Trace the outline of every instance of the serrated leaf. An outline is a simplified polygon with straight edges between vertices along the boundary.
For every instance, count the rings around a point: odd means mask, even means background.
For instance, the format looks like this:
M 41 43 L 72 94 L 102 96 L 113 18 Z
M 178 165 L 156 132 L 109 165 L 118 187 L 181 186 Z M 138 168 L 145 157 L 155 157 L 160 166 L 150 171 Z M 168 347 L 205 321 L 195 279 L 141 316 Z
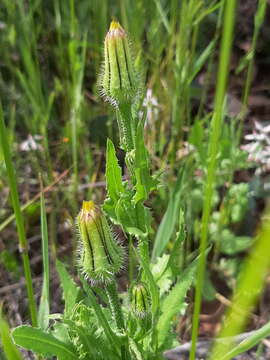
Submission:
M 195 274 L 197 267 L 198 258 L 196 258 L 188 267 L 181 276 L 179 281 L 173 288 L 165 298 L 162 303 L 161 308 L 161 315 L 157 325 L 159 346 L 162 346 L 169 332 L 172 320 L 175 315 L 180 312 L 184 304 L 185 297 L 193 282 Z
M 74 360 L 78 359 L 76 351 L 71 343 L 65 343 L 59 340 L 52 335 L 40 329 L 24 325 L 18 327 L 13 330 L 12 335 L 16 344 L 25 348 L 26 349 L 31 350 L 38 354 L 45 356 L 53 355 L 70 360 Z
M 111 140 L 107 139 L 106 162 L 106 186 L 109 196 L 113 201 L 115 204 L 121 195 L 124 191 L 124 188 L 122 182 L 121 169 L 118 163 L 118 159 L 117 159 L 114 146 Z
M 73 308 L 76 302 L 80 289 L 78 288 L 73 280 L 68 273 L 64 265 L 61 261 L 57 260 L 56 261 L 56 267 L 60 280 L 63 291 L 63 295 L 65 303 L 65 313 L 68 314 Z

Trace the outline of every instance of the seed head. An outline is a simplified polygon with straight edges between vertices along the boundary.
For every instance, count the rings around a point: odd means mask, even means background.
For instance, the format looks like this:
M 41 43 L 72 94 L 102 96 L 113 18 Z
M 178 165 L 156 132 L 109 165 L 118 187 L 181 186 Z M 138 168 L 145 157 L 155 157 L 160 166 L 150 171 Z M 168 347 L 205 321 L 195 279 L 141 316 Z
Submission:
M 95 205 L 93 201 L 84 201 L 82 208 L 77 218 L 79 237 L 79 266 L 82 273 L 94 283 L 107 283 L 112 281 L 116 273 L 121 269 L 123 262 L 123 249 L 117 242 L 113 235 L 105 217 L 101 209 Z
M 137 96 L 139 92 L 139 76 L 134 64 L 131 47 L 127 34 L 118 21 L 112 21 L 104 42 L 104 66 L 99 82 L 101 89 L 101 93 L 107 101 L 116 106 L 122 103 L 133 101 Z
M 144 318 L 148 316 L 150 313 L 150 309 L 151 305 L 150 300 L 150 296 L 147 288 L 145 284 L 143 283 L 138 283 L 140 284 L 135 284 L 132 289 L 131 298 L 131 303 L 134 314 L 140 318 Z

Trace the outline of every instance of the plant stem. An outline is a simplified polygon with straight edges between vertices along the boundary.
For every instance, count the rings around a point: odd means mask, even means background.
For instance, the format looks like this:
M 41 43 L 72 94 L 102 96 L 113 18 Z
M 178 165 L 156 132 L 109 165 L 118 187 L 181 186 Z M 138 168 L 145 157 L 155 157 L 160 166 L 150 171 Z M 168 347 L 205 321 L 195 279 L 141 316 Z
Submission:
M 135 139 L 135 125 L 133 117 L 132 119 L 131 104 L 127 103 L 119 105 L 118 111 L 116 112 L 117 116 L 117 120 L 120 134 L 120 138 L 121 146 L 126 152 L 128 152 L 134 149 Z
M 106 291 L 109 301 L 110 308 L 115 322 L 117 327 L 120 331 L 124 331 L 125 329 L 125 325 L 122 311 L 117 291 L 116 287 L 116 283 L 114 280 L 113 282 L 106 286 Z M 126 345 L 122 345 L 121 348 L 121 358 L 122 360 L 126 360 L 129 358 L 128 355 L 128 349 Z
M 202 226 L 200 246 L 200 257 L 198 267 L 194 309 L 193 315 L 192 332 L 192 344 L 189 359 L 191 360 L 195 360 L 196 348 L 196 344 L 198 335 L 199 321 L 199 317 L 201 306 L 202 292 L 204 280 L 206 263 L 206 253 L 209 221 L 216 173 L 218 148 L 221 129 L 223 121 L 223 107 L 228 75 L 232 41 L 235 16 L 236 0 L 227 0 L 225 4 L 226 5 L 224 17 L 223 33 L 222 36 L 221 53 L 219 63 L 219 67 L 215 100 L 214 114 L 212 119 L 211 128 L 210 142 L 208 150 L 208 156 L 209 162 L 206 182 L 204 192 L 204 202 L 202 220 Z
M 29 308 L 31 316 L 32 325 L 35 327 L 37 326 L 37 310 L 34 295 L 32 279 L 28 251 L 28 246 L 25 231 L 24 223 L 22 214 L 19 202 L 19 198 L 18 194 L 16 176 L 15 171 L 12 163 L 11 156 L 6 128 L 4 122 L 1 103 L 0 106 L 0 142 L 2 145 L 3 153 L 6 166 L 8 181 L 10 189 L 12 202 L 13 207 L 16 220 L 17 230 L 19 241 L 19 249 L 22 255 L 24 272 L 26 283 L 27 292 L 28 296 Z
M 117 292 L 115 280 L 113 282 L 106 286 L 106 292 L 109 299 L 110 307 L 116 324 L 119 330 L 123 330 L 125 328 L 124 324 L 124 320 L 120 303 Z

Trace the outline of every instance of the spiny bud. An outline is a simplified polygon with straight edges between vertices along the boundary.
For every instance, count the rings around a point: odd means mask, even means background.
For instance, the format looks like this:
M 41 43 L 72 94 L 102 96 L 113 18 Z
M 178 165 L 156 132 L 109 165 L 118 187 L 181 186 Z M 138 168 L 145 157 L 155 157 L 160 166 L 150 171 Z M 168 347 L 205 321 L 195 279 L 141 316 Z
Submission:
M 93 201 L 84 201 L 82 208 L 77 218 L 80 244 L 79 249 L 79 266 L 82 273 L 94 283 L 98 282 L 102 282 L 106 283 L 110 282 L 114 279 L 114 275 L 120 270 L 123 263 L 123 249 L 117 242 L 113 235 L 105 217 L 101 209 L 95 205 Z
M 105 38 L 104 47 L 104 67 L 99 81 L 101 89 L 101 93 L 108 101 L 117 106 L 122 103 L 133 101 L 139 91 L 139 76 L 133 61 L 131 52 L 131 46 L 129 40 L 125 31 L 118 22 L 112 21 L 108 32 Z
M 132 289 L 131 298 L 131 303 L 134 314 L 140 318 L 144 318 L 149 315 L 150 311 L 151 304 L 150 303 L 150 298 L 148 290 L 145 284 L 141 283 L 137 284 L 135 284 Z

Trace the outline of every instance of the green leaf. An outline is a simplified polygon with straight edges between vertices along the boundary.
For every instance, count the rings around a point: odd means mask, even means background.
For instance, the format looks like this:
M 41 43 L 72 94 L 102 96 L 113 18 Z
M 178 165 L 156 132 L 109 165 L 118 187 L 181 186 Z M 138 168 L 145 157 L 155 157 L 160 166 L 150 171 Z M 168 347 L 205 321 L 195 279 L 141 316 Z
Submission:
M 144 271 L 145 277 L 146 277 L 146 281 L 149 286 L 150 293 L 152 302 L 152 306 L 151 310 L 152 310 L 153 317 L 155 317 L 158 311 L 159 307 L 159 290 L 149 266 L 145 261 L 142 256 L 141 257 L 139 253 L 134 247 L 134 252 L 137 256 L 138 257 Z
M 43 271 L 43 283 L 39 309 L 38 316 L 38 322 L 40 327 L 45 330 L 48 328 L 49 322 L 49 259 L 48 238 L 47 221 L 46 216 L 46 212 L 43 192 L 41 192 L 40 204 L 41 212 L 41 223 L 42 245 Z
M 52 335 L 40 329 L 27 326 L 19 326 L 13 330 L 12 334 L 16 344 L 34 352 L 40 354 L 44 356 L 48 356 L 52 355 L 56 356 L 70 360 L 77 360 L 77 355 L 75 350 L 71 343 L 65 343 L 59 340 Z
M 88 296 L 89 301 L 94 310 L 101 327 L 103 328 L 104 332 L 112 346 L 116 349 L 119 347 L 120 343 L 118 338 L 111 329 L 111 328 L 104 314 L 100 305 L 98 304 L 96 299 L 92 291 L 86 281 L 81 276 L 81 280 L 83 284 L 83 287 L 86 292 Z
M 268 323 L 259 329 L 253 332 L 251 336 L 244 340 L 230 351 L 220 358 L 220 360 L 229 360 L 236 357 L 238 355 L 247 351 L 252 348 L 265 338 L 269 336 L 270 334 L 270 322 L 268 322 Z
M 63 295 L 65 303 L 65 313 L 67 314 L 71 312 L 75 304 L 80 290 L 76 285 L 73 280 L 68 273 L 64 265 L 61 261 L 57 260 L 56 261 L 56 267 L 58 274 L 60 278 L 61 285 L 63 289 Z
M 22 356 L 14 343 L 10 334 L 10 330 L 8 325 L 4 319 L 2 318 L 1 309 L 0 310 L 0 336 L 2 344 L 3 349 L 7 360 L 23 360 Z
M 215 47 L 216 43 L 216 41 L 215 39 L 211 41 L 206 48 L 198 58 L 197 58 L 193 67 L 193 70 L 191 74 L 188 79 L 188 81 L 190 84 L 202 68 L 213 51 Z
M 135 184 L 136 192 L 134 199 L 135 203 L 146 200 L 151 190 L 156 189 L 157 181 L 152 178 L 150 174 L 149 163 L 149 158 L 147 150 L 144 143 L 144 129 L 143 124 L 145 123 L 141 120 L 138 125 L 137 130 L 136 138 L 135 157 L 135 170 L 136 186 Z
M 219 242 L 220 240 L 220 251 L 224 254 L 229 255 L 233 255 L 246 250 L 251 246 L 254 241 L 254 239 L 250 237 L 246 236 L 237 236 L 232 233 L 229 229 L 225 229 L 221 232 Z
M 119 165 L 118 164 L 118 160 L 116 156 L 114 145 L 110 139 L 107 139 L 106 163 L 106 186 L 109 196 L 113 201 L 115 204 L 121 195 L 124 191 L 124 188 L 122 182 L 121 169 Z
M 175 315 L 180 312 L 184 304 L 185 297 L 187 292 L 192 285 L 197 267 L 198 258 L 196 258 L 187 268 L 180 277 L 180 281 L 176 284 L 167 296 L 163 301 L 161 307 L 161 315 L 158 322 L 157 326 L 158 334 L 159 346 L 162 346 L 169 332 L 172 320 Z
M 184 174 L 185 172 L 183 168 L 179 173 L 177 181 L 169 202 L 167 209 L 159 227 L 157 233 L 154 243 L 154 246 L 152 254 L 152 259 L 155 260 L 159 256 L 160 256 L 168 243 L 174 231 L 177 218 L 178 218 L 180 204 L 180 200 L 183 181 Z

